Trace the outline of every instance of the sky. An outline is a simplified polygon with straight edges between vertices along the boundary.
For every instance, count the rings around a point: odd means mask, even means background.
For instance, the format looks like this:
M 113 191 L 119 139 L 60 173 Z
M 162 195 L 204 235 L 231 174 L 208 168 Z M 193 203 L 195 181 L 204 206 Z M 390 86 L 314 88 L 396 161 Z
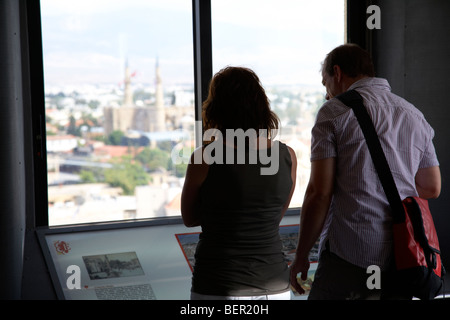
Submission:
M 108 83 L 119 84 L 123 81 L 124 67 L 127 60 L 131 71 L 135 73 L 134 82 L 153 84 L 155 79 L 155 64 L 159 61 L 163 83 L 169 85 L 193 83 L 192 13 L 191 0 L 41 0 L 44 60 L 44 75 L 46 83 L 51 85 Z M 252 68 L 266 85 L 296 85 L 300 84 L 317 85 L 321 84 L 320 64 L 328 52 L 344 42 L 344 0 L 212 0 L 212 14 L 213 64 L 214 72 L 228 65 L 237 65 Z

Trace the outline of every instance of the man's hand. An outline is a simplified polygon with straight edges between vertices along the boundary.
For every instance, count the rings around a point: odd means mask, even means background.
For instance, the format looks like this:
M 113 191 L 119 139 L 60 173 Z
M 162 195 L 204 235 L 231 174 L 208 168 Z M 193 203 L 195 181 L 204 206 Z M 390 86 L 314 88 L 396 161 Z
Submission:
M 305 291 L 298 282 L 297 279 L 297 274 L 301 273 L 301 280 L 306 281 L 308 274 L 308 272 L 310 265 L 308 256 L 306 259 L 297 259 L 297 256 L 296 258 L 290 267 L 290 283 L 293 288 L 297 293 L 301 294 L 305 293 Z

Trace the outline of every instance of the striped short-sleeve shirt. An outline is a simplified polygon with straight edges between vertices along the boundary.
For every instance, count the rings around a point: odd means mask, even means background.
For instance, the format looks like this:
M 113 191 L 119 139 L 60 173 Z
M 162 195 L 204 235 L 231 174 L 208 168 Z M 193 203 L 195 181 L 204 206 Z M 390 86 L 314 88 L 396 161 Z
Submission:
M 391 210 L 376 171 L 360 126 L 352 110 L 337 99 L 331 99 L 324 104 L 319 111 L 312 132 L 311 161 L 334 157 L 336 158 L 336 172 L 334 193 L 321 238 L 321 248 L 327 240 L 331 251 L 347 261 L 364 268 L 370 265 L 377 265 L 383 270 L 388 266 L 392 252 Z M 416 196 L 415 176 L 418 169 L 439 165 L 433 143 L 434 132 L 420 111 L 404 99 L 392 93 L 387 80 L 379 78 L 364 78 L 354 83 L 348 90 L 355 89 L 363 96 L 365 106 L 369 113 L 374 124 L 401 197 Z

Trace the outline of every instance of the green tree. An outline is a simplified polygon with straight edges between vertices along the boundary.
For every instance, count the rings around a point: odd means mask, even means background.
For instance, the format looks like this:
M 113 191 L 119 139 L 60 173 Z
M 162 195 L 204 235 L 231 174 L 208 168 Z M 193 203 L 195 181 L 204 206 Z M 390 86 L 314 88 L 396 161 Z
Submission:
M 114 130 L 108 137 L 106 143 L 110 145 L 121 145 L 122 139 L 123 138 L 125 134 L 121 131 L 119 130 Z
M 77 128 L 76 124 L 76 120 L 73 115 L 70 115 L 69 120 L 69 125 L 67 131 L 67 133 L 75 136 L 81 136 L 81 133 L 79 128 Z
M 92 183 L 96 182 L 96 180 L 93 172 L 88 170 L 81 170 L 80 173 L 80 178 L 82 182 L 87 183 Z
M 166 151 L 170 154 L 173 148 L 174 144 L 173 142 L 169 140 L 164 140 L 166 141 L 161 141 L 157 143 L 157 148 L 160 148 L 158 149 Z
M 179 164 L 175 165 L 175 176 L 180 178 L 185 177 L 187 169 L 187 164 L 181 163 L 183 164 Z
M 124 156 L 117 160 L 113 161 L 113 167 L 110 169 L 106 169 L 104 173 L 105 181 L 110 185 L 114 187 L 121 187 L 125 195 L 133 195 L 136 186 L 148 184 L 149 180 L 149 176 L 142 167 L 139 163 L 134 162 L 131 156 Z
M 170 158 L 170 153 L 166 151 L 159 149 L 154 148 L 152 149 L 147 147 L 137 155 L 135 159 L 141 163 L 145 167 L 150 171 L 154 171 L 161 167 L 168 170 L 169 168 L 168 166 Z
M 89 108 L 94 109 L 98 108 L 100 105 L 100 101 L 96 100 L 90 100 L 88 104 Z
M 104 176 L 103 169 L 99 168 L 87 168 L 89 169 L 84 169 L 80 171 L 80 178 L 82 182 L 87 183 L 105 182 Z

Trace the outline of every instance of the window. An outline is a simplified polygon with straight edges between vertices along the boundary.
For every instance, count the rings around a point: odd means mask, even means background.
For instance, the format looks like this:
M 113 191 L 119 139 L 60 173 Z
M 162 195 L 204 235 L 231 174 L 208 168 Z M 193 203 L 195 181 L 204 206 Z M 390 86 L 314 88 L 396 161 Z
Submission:
M 194 110 L 193 44 L 192 33 L 192 2 L 188 0 L 128 0 L 72 0 L 68 1 L 41 0 L 47 142 L 49 225 L 60 225 L 177 215 L 181 214 L 179 201 L 186 164 L 172 163 L 171 150 L 183 141 L 185 148 L 193 148 L 195 119 Z
M 271 101 L 271 106 L 283 122 L 277 138 L 292 147 L 296 152 L 298 160 L 297 181 L 296 191 L 291 202 L 291 207 L 301 207 L 310 172 L 310 133 L 318 109 L 324 102 L 325 91 L 321 83 L 320 67 L 325 55 L 335 47 L 344 43 L 344 1 L 330 0 L 321 0 L 317 1 L 303 0 L 292 1 L 288 0 L 214 0 L 211 1 L 212 15 L 213 73 L 228 65 L 249 67 L 257 73 Z
M 183 155 L 188 155 L 195 146 L 195 132 L 201 131 L 196 123 L 195 104 L 192 8 L 192 0 L 92 0 L 41 0 L 47 142 L 49 225 L 62 225 L 180 215 L 180 195 L 187 163 L 174 162 L 173 152 L 183 147 Z M 324 101 L 324 89 L 321 84 L 320 63 L 331 49 L 344 42 L 344 1 L 328 0 L 315 1 L 261 0 L 211 0 L 213 73 L 228 65 L 247 66 L 257 73 L 266 89 L 272 105 L 282 122 L 278 138 L 295 149 L 298 159 L 298 174 L 296 191 L 290 206 L 300 208 L 309 176 L 310 132 L 317 111 Z

